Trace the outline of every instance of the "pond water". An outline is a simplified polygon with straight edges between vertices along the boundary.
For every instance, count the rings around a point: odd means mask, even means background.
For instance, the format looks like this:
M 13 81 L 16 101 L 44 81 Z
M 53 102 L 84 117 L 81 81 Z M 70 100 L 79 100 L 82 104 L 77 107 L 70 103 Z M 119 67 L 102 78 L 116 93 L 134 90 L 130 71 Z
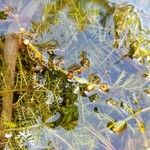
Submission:
M 16 76 L 16 89 L 19 89 L 19 99 L 14 108 L 14 117 L 13 122 L 18 126 L 12 129 L 7 133 L 12 135 L 4 148 L 8 149 L 16 145 L 23 149 L 40 150 L 44 149 L 73 150 L 150 150 L 150 51 L 150 0 L 111 0 L 107 1 L 89 0 L 76 0 L 72 1 L 58 0 L 1 0 L 0 5 L 0 31 L 1 39 L 7 34 L 13 33 L 22 34 L 24 39 L 28 39 L 33 46 L 27 45 L 28 52 L 22 50 L 19 55 Z M 50 70 L 44 66 L 48 64 L 49 60 L 56 64 L 60 57 L 63 58 L 63 65 L 57 68 Z M 38 56 L 34 46 L 38 49 L 44 62 L 42 67 L 37 63 Z M 29 92 L 20 92 L 21 89 L 28 86 L 25 84 L 33 84 L 33 89 Z M 37 72 L 30 69 L 26 71 L 27 66 L 34 66 L 38 64 L 35 68 Z M 24 76 L 19 72 L 22 67 Z M 6 16 L 5 20 L 1 14 Z M 66 76 L 65 71 L 70 74 Z M 70 77 L 73 73 L 74 78 Z M 10 12 L 6 12 L 9 8 Z M 46 124 L 50 123 L 50 127 Z

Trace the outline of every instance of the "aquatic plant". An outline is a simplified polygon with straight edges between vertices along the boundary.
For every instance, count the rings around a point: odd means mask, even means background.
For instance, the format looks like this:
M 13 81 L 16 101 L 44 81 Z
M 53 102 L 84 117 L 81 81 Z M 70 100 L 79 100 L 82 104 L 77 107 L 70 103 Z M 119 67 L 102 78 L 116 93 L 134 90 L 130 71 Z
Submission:
M 149 59 L 150 55 L 149 40 L 149 29 L 142 26 L 142 22 L 139 16 L 140 12 L 132 5 L 127 3 L 123 5 L 102 0 L 86 0 L 76 1 L 59 0 L 55 1 L 51 0 L 24 1 L 10 0 L 12 1 L 3 0 L 0 4 L 0 77 L 1 81 L 0 86 L 0 107 L 1 115 L 0 120 L 1 146 L 5 149 L 91 149 L 133 149 L 149 147 L 149 117 L 150 105 L 149 100 L 150 80 Z

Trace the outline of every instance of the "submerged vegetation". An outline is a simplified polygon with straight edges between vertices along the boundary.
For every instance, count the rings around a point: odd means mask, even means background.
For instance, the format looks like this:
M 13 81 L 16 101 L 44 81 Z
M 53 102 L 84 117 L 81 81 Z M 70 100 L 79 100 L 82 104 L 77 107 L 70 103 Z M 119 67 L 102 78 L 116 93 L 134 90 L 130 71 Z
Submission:
M 0 4 L 0 107 L 0 147 L 6 149 L 83 149 L 123 149 L 126 144 L 125 149 L 150 148 L 150 141 L 148 141 L 150 134 L 149 126 L 150 110 L 150 103 L 149 99 L 150 91 L 150 33 L 149 28 L 143 27 L 139 11 L 131 4 L 119 4 L 105 0 L 67 0 L 45 1 L 40 0 L 34 1 L 21 1 L 13 0 L 10 2 L 3 0 Z M 120 140 L 116 146 L 117 139 Z M 122 142 L 124 143 L 122 148 Z

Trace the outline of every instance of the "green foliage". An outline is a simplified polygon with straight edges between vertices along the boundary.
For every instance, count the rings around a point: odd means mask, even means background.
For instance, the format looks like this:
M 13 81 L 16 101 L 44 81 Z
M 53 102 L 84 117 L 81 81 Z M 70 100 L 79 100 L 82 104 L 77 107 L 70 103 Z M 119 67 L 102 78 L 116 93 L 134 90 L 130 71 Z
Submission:
M 137 59 L 141 58 L 143 60 L 140 62 L 143 62 L 145 58 L 149 57 L 150 56 L 149 41 L 149 36 L 148 38 L 149 31 L 143 30 L 142 27 L 141 22 L 135 10 L 134 6 L 130 5 L 126 5 L 128 6 L 122 7 L 123 6 L 116 8 L 116 9 L 114 13 L 115 32 L 115 42 L 114 46 L 116 47 L 120 47 L 121 46 L 119 41 L 122 39 L 122 35 L 124 35 L 125 38 L 122 40 L 124 40 L 124 44 L 129 50 L 128 54 L 125 56 L 128 56 L 133 59 L 133 58 Z
M 37 19 L 31 21 L 31 26 L 25 30 L 21 30 L 23 25 L 19 21 L 20 30 L 18 34 L 22 35 L 20 40 L 21 46 L 18 55 L 15 78 L 15 85 L 12 91 L 14 92 L 13 113 L 13 118 L 12 122 L 6 122 L 4 131 L 12 136 L 6 135 L 8 139 L 6 145 L 11 149 L 37 149 L 52 149 L 56 147 L 64 149 L 105 149 L 114 149 L 114 145 L 113 140 L 117 139 L 122 142 L 128 143 L 136 134 L 139 139 L 147 136 L 147 128 L 149 121 L 143 117 L 145 114 L 149 116 L 150 107 L 149 98 L 149 65 L 147 62 L 150 55 L 149 42 L 149 33 L 147 29 L 142 29 L 141 21 L 135 10 L 137 10 L 131 5 L 115 5 L 112 7 L 108 1 L 94 0 L 75 1 L 61 0 L 42 3 L 40 14 L 37 15 Z M 1 80 L 0 87 L 4 80 L 3 72 L 5 71 L 2 67 L 3 61 L 1 53 L 0 62 L 0 78 Z M 1 36 L 0 41 L 0 50 L 4 50 L 5 39 Z M 115 63 L 119 58 L 125 60 L 125 56 L 131 58 L 121 64 Z M 112 17 L 113 23 L 108 28 L 109 17 Z M 5 91 L 0 88 L 0 95 Z M 121 134 L 118 139 L 114 134 Z M 102 9 L 104 9 L 104 15 L 100 14 Z M 125 132 L 128 136 L 123 138 Z M 122 149 L 117 144 L 117 149 Z M 140 59 L 140 63 L 135 63 Z
M 129 32 L 129 35 L 133 36 L 137 36 L 136 35 L 139 31 L 140 29 L 141 31 L 141 23 L 138 16 L 135 11 L 135 9 L 133 5 L 129 5 L 125 6 L 117 7 L 114 13 L 115 34 L 116 42 L 115 41 L 115 46 L 118 47 L 119 45 L 119 38 L 121 38 L 120 36 L 126 32 Z

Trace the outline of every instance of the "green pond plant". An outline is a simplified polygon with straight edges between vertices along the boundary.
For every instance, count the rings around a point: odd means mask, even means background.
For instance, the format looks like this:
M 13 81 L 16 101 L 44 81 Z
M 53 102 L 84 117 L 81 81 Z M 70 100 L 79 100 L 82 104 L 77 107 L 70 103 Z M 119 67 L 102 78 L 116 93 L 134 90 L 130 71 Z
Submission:
M 145 122 L 141 115 L 150 111 L 150 104 L 148 100 L 150 87 L 150 59 L 150 46 L 149 29 L 143 27 L 135 7 L 130 4 L 121 5 L 105 0 L 65 0 L 45 1 L 39 0 L 27 1 L 11 1 L 9 5 L 5 0 L 0 3 L 0 147 L 6 149 L 15 149 L 19 150 L 30 149 L 57 149 L 60 140 L 64 149 L 76 149 L 69 137 L 71 133 L 76 139 L 77 150 L 83 147 L 90 149 L 89 145 L 93 145 L 92 149 L 96 148 L 115 149 L 115 144 L 110 140 L 112 135 L 119 136 L 123 136 L 127 132 L 138 133 L 144 138 L 149 131 L 148 126 L 150 122 Z M 66 134 L 57 133 L 60 127 Z M 53 138 L 51 140 L 50 134 L 59 139 L 58 141 Z M 40 146 L 36 148 L 34 142 L 35 140 Z M 102 130 L 106 134 L 106 138 L 101 134 Z M 59 53 L 62 49 L 67 49 L 65 52 Z M 129 63 L 125 66 L 120 65 L 125 62 Z M 99 122 L 96 127 L 92 122 Z M 85 147 L 85 142 L 81 140 L 86 140 L 88 144 Z M 104 47 L 100 44 L 104 40 Z M 71 51 L 69 45 L 73 46 Z M 130 68 L 124 69 L 127 65 Z M 83 42 L 86 46 L 81 46 Z M 100 38 L 104 35 L 104 39 Z M 84 37 L 80 38 L 81 34 Z M 133 71 L 133 68 L 138 70 Z M 95 40 L 96 44 L 92 41 Z M 49 131 L 48 135 L 45 134 Z M 89 38 L 90 34 L 92 38 Z

